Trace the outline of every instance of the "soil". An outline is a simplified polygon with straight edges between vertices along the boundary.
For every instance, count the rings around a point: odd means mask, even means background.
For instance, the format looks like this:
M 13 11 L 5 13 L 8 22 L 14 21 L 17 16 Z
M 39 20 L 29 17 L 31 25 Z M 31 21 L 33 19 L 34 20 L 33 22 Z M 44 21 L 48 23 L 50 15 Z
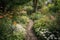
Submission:
M 24 40 L 38 40 L 34 33 L 32 29 L 33 25 L 34 24 L 32 20 L 30 20 L 28 25 L 27 26 L 26 31 L 27 29 L 26 39 Z

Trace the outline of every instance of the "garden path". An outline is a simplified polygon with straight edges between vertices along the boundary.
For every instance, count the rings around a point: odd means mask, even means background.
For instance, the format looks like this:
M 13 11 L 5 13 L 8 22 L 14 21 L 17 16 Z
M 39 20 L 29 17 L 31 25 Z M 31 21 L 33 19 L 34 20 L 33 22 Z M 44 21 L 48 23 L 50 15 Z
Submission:
M 28 26 L 27 24 L 27 28 L 26 31 L 27 29 L 26 39 L 24 40 L 38 40 L 34 33 L 32 29 L 33 25 L 34 24 L 32 20 L 30 20 Z

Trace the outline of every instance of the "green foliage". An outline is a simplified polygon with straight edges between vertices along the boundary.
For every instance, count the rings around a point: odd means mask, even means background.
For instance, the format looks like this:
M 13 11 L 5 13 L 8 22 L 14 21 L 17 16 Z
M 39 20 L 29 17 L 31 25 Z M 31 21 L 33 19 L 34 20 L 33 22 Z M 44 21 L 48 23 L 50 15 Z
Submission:
M 41 18 L 43 16 L 40 12 L 38 13 L 33 13 L 30 18 L 33 20 L 37 20 Z
M 49 8 L 51 10 L 49 11 L 56 12 L 59 10 L 57 6 L 53 6 Z
M 28 25 L 27 24 L 29 23 L 29 18 L 26 16 L 14 16 L 14 20 L 19 23 L 23 25 L 24 27 Z
M 60 0 L 57 0 L 57 4 L 59 5 L 57 5 L 60 10 Z
M 53 12 L 58 12 L 56 11 L 60 10 L 60 0 L 53 0 L 53 2 L 54 6 L 53 6 L 49 9 Z
M 44 33 L 47 31 L 48 31 L 48 27 L 50 27 L 51 21 L 48 17 L 44 16 L 45 17 L 38 19 L 40 20 L 36 20 L 34 25 L 33 28 L 36 33 L 37 36 L 42 40 L 46 39 L 45 38 L 44 34 L 45 35 Z
M 58 12 L 57 14 L 56 20 L 59 27 L 60 25 L 60 20 L 59 22 L 60 18 L 60 14 Z
M 31 10 L 33 10 L 33 7 L 31 6 L 25 6 L 24 9 L 28 11 Z
M 24 15 L 22 16 L 27 16 L 27 12 L 25 8 L 24 7 L 26 6 L 19 6 L 13 9 L 14 11 L 11 12 L 15 15 L 21 16 Z
M 49 13 L 49 8 L 47 6 L 43 6 L 41 9 L 41 13 L 45 14 Z
M 47 26 L 51 23 L 48 23 L 52 21 L 47 17 L 49 16 L 44 15 L 46 16 L 44 16 L 38 20 L 35 21 L 34 28 L 39 28 L 40 27 L 42 28 L 45 27 L 43 28 L 47 27 L 49 27 Z
M 33 29 L 38 37 L 38 38 L 40 38 L 41 40 L 46 40 L 48 36 L 48 37 L 53 34 L 55 35 L 55 37 L 60 37 L 60 34 L 59 33 L 60 33 L 59 29 L 60 30 L 60 27 L 58 25 L 55 20 L 53 21 L 53 20 L 51 20 L 48 16 L 45 16 L 41 18 L 40 19 L 35 21 L 34 25 L 33 25 Z M 59 35 L 59 36 L 58 36 Z
M 43 3 L 44 4 L 46 0 L 38 0 L 38 6 L 39 6 L 43 7 Z
M 10 10 L 14 8 L 14 6 L 17 6 L 17 5 L 22 5 L 32 0 L 12 0 L 12 1 L 11 0 L 0 0 L 0 4 L 1 4 L 0 8 L 2 7 L 2 10 L 6 11 L 6 10 Z M 1 10 L 1 9 L 0 9 Z
M 31 6 L 24 6 L 24 8 L 27 12 L 28 15 L 31 15 L 33 10 L 33 7 Z
M 37 4 L 38 7 L 41 7 L 41 9 L 38 8 L 37 10 L 41 12 L 32 13 L 33 11 L 32 10 L 33 10 L 33 4 L 31 0 L 0 0 L 0 10 L 9 11 L 8 13 L 4 14 L 3 13 L 0 13 L 0 14 L 2 14 L 0 15 L 0 40 L 24 40 L 25 39 L 25 31 L 24 30 L 29 22 L 29 17 L 30 17 L 30 19 L 32 19 L 34 21 L 33 29 L 36 34 L 41 40 L 46 40 L 47 37 L 49 37 L 51 34 L 54 34 L 55 35 L 55 37 L 60 37 L 60 22 L 59 21 L 60 21 L 60 14 L 57 14 L 57 17 L 55 16 L 56 14 L 53 13 L 54 16 L 56 17 L 56 20 L 55 21 L 53 16 L 51 16 L 51 14 L 50 14 L 51 12 L 58 12 L 58 10 L 60 10 L 60 0 L 53 0 L 53 3 L 47 5 L 43 4 L 45 3 L 45 1 L 47 1 L 47 0 L 38 0 L 38 3 Z M 17 28 L 15 25 L 19 24 L 18 27 L 21 24 L 24 29 L 21 30 L 20 28 L 20 31 L 17 32 L 17 30 L 15 29 L 14 28 L 16 27 Z M 10 14 L 9 12 L 11 12 Z M 29 2 L 29 1 L 31 1 Z M 12 10 L 10 11 L 10 10 Z M 28 14 L 30 14 L 28 15 Z M 1 16 L 1 15 L 3 15 Z M 49 15 L 47 16 L 47 15 Z M 39 9 L 39 10 L 38 9 Z M 14 24 L 13 24 L 14 23 Z M 23 32 L 22 31 L 23 31 Z
M 26 16 L 21 16 L 20 21 L 20 22 L 26 26 L 27 26 L 27 25 L 29 22 L 29 18 Z
M 4 17 L 0 19 L 0 40 L 24 40 L 25 38 L 25 32 L 24 29 L 17 32 L 17 30 L 13 28 L 16 27 L 12 25 L 15 25 L 13 23 L 13 19 L 12 19 L 9 17 L 5 15 L 4 16 Z M 24 31 L 24 32 L 20 32 L 23 31 Z M 11 16 L 11 15 L 10 14 L 10 16 Z

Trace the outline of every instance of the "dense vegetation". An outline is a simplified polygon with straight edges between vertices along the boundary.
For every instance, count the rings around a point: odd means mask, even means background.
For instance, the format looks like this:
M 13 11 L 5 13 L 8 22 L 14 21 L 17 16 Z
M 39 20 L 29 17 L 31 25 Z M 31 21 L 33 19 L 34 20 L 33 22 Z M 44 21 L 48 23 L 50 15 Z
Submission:
M 32 29 L 37 37 L 41 40 L 45 40 L 49 37 L 51 36 L 49 35 L 54 35 L 54 37 L 59 38 L 60 36 L 60 13 L 59 15 L 60 11 L 60 0 L 0 0 L 0 40 L 25 40 L 26 34 L 27 29 L 26 31 L 26 29 L 29 22 L 29 20 L 33 20 L 34 24 Z M 51 39 L 54 40 L 56 39 Z

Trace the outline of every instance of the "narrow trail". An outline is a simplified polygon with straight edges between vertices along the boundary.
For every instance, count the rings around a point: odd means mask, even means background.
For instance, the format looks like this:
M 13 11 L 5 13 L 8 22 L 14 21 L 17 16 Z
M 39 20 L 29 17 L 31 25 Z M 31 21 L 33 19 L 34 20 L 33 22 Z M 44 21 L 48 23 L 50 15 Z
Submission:
M 24 40 L 38 40 L 34 33 L 33 32 L 32 28 L 33 24 L 33 21 L 31 19 L 28 25 L 27 24 L 27 28 L 26 31 L 27 29 L 26 39 Z

